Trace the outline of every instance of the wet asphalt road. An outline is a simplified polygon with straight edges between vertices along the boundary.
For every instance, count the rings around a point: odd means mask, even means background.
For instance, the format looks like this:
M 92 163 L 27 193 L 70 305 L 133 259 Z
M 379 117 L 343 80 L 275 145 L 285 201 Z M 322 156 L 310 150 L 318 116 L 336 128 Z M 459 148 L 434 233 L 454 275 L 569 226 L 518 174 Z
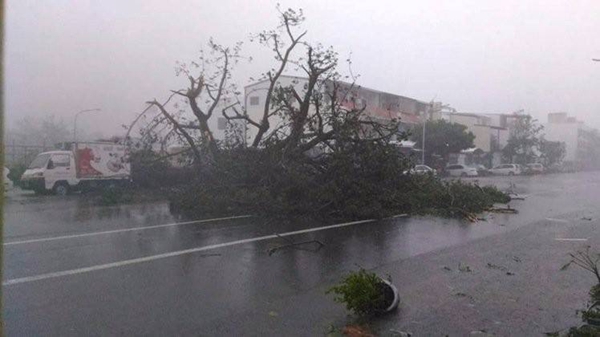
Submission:
M 511 206 L 520 209 L 519 215 L 483 214 L 486 220 L 474 224 L 435 218 L 400 218 L 331 227 L 327 225 L 297 221 L 275 223 L 252 217 L 191 222 L 172 216 L 166 204 L 160 202 L 112 207 L 101 207 L 78 195 L 64 197 L 38 197 L 16 191 L 10 192 L 5 202 L 3 308 L 6 332 L 10 336 L 152 335 L 237 336 L 321 336 L 351 321 L 342 307 L 323 293 L 347 272 L 360 266 L 391 277 L 399 289 L 403 302 L 401 310 L 374 321 L 370 328 L 379 335 L 393 335 L 395 331 L 409 331 L 417 335 L 461 336 L 482 328 L 498 335 L 536 335 L 565 328 L 578 322 L 575 310 L 583 307 L 592 278 L 579 270 L 557 271 L 567 261 L 566 254 L 586 244 L 600 247 L 599 172 L 563 175 L 480 179 L 482 184 L 493 184 L 525 196 L 525 201 L 512 201 Z M 315 243 L 277 250 L 269 254 L 270 249 L 286 244 L 316 240 L 325 244 L 321 248 Z M 458 263 L 468 264 L 473 272 L 459 272 Z

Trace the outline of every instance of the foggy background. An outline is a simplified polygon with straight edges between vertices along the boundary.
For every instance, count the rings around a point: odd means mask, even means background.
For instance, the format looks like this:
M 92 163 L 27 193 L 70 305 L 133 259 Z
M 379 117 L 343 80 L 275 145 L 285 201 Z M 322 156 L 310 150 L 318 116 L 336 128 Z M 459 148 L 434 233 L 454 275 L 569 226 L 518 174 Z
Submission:
M 448 1 L 337 1 L 279 1 L 282 7 L 303 8 L 306 18 L 307 40 L 333 46 L 344 60 L 352 51 L 353 71 L 361 75 L 359 85 L 427 101 L 434 99 L 449 104 L 461 112 L 508 113 L 521 109 L 545 122 L 547 113 L 564 111 L 600 128 L 600 62 L 592 62 L 591 58 L 600 58 L 600 1 Z M 190 0 L 64 1 L 7 0 L 6 4 L 5 69 L 5 117 L 9 127 L 23 117 L 57 115 L 72 129 L 74 113 L 83 109 L 100 108 L 103 112 L 81 115 L 78 130 L 87 130 L 106 137 L 123 133 L 122 126 L 145 108 L 145 100 L 167 98 L 170 89 L 184 88 L 186 80 L 175 76 L 175 62 L 195 59 L 210 37 L 222 44 L 229 45 L 244 40 L 243 54 L 255 60 L 237 67 L 235 77 L 240 87 L 248 84 L 250 75 L 256 77 L 273 64 L 273 55 L 267 50 L 248 41 L 248 35 L 277 26 L 276 1 L 194 1 Z

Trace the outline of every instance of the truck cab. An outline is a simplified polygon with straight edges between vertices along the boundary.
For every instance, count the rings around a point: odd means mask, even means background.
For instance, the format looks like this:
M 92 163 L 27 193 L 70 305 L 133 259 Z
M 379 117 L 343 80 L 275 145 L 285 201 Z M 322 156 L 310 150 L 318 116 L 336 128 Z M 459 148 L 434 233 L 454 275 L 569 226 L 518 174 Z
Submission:
M 39 154 L 32 162 L 23 174 L 21 178 L 23 188 L 35 191 L 39 193 L 46 191 L 52 191 L 60 195 L 64 195 L 68 193 L 71 188 L 77 185 L 79 181 L 76 176 L 75 161 L 71 151 L 52 151 Z

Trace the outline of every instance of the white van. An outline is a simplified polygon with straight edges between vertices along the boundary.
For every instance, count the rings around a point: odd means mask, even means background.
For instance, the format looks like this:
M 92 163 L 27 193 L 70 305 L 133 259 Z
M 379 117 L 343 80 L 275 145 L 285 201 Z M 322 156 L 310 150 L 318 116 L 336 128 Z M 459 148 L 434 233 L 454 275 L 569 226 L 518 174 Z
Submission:
M 127 146 L 111 143 L 81 142 L 69 144 L 70 150 L 52 151 L 41 153 L 35 158 L 21 177 L 22 187 L 40 193 L 53 192 L 59 195 L 65 195 L 74 190 L 89 189 L 98 187 L 119 185 L 131 181 L 131 176 L 129 160 L 129 152 Z

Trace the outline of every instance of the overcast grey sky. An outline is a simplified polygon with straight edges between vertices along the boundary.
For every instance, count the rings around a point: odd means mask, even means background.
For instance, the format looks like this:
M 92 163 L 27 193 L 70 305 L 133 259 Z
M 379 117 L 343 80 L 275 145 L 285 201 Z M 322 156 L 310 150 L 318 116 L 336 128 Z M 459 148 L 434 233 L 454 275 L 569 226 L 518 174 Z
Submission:
M 354 71 L 361 74 L 360 85 L 424 100 L 435 98 L 461 111 L 499 113 L 523 109 L 544 121 L 547 112 L 566 111 L 600 128 L 600 62 L 591 62 L 592 57 L 600 58 L 600 0 L 480 1 L 382 1 L 279 1 L 283 7 L 304 8 L 308 40 L 334 46 L 343 57 L 352 52 Z M 224 45 L 247 39 L 249 34 L 272 28 L 277 24 L 276 1 L 122 0 L 7 0 L 5 48 L 5 104 L 8 124 L 26 115 L 56 114 L 71 125 L 75 112 L 88 108 L 101 108 L 103 112 L 82 117 L 82 123 L 106 135 L 121 132 L 120 125 L 128 122 L 143 109 L 148 99 L 165 99 L 171 90 L 186 85 L 174 75 L 175 62 L 193 60 L 211 36 Z M 236 77 L 241 85 L 247 84 L 247 78 L 265 71 L 272 57 L 268 52 L 246 43 L 244 55 L 255 57 L 255 62 L 238 67 Z

